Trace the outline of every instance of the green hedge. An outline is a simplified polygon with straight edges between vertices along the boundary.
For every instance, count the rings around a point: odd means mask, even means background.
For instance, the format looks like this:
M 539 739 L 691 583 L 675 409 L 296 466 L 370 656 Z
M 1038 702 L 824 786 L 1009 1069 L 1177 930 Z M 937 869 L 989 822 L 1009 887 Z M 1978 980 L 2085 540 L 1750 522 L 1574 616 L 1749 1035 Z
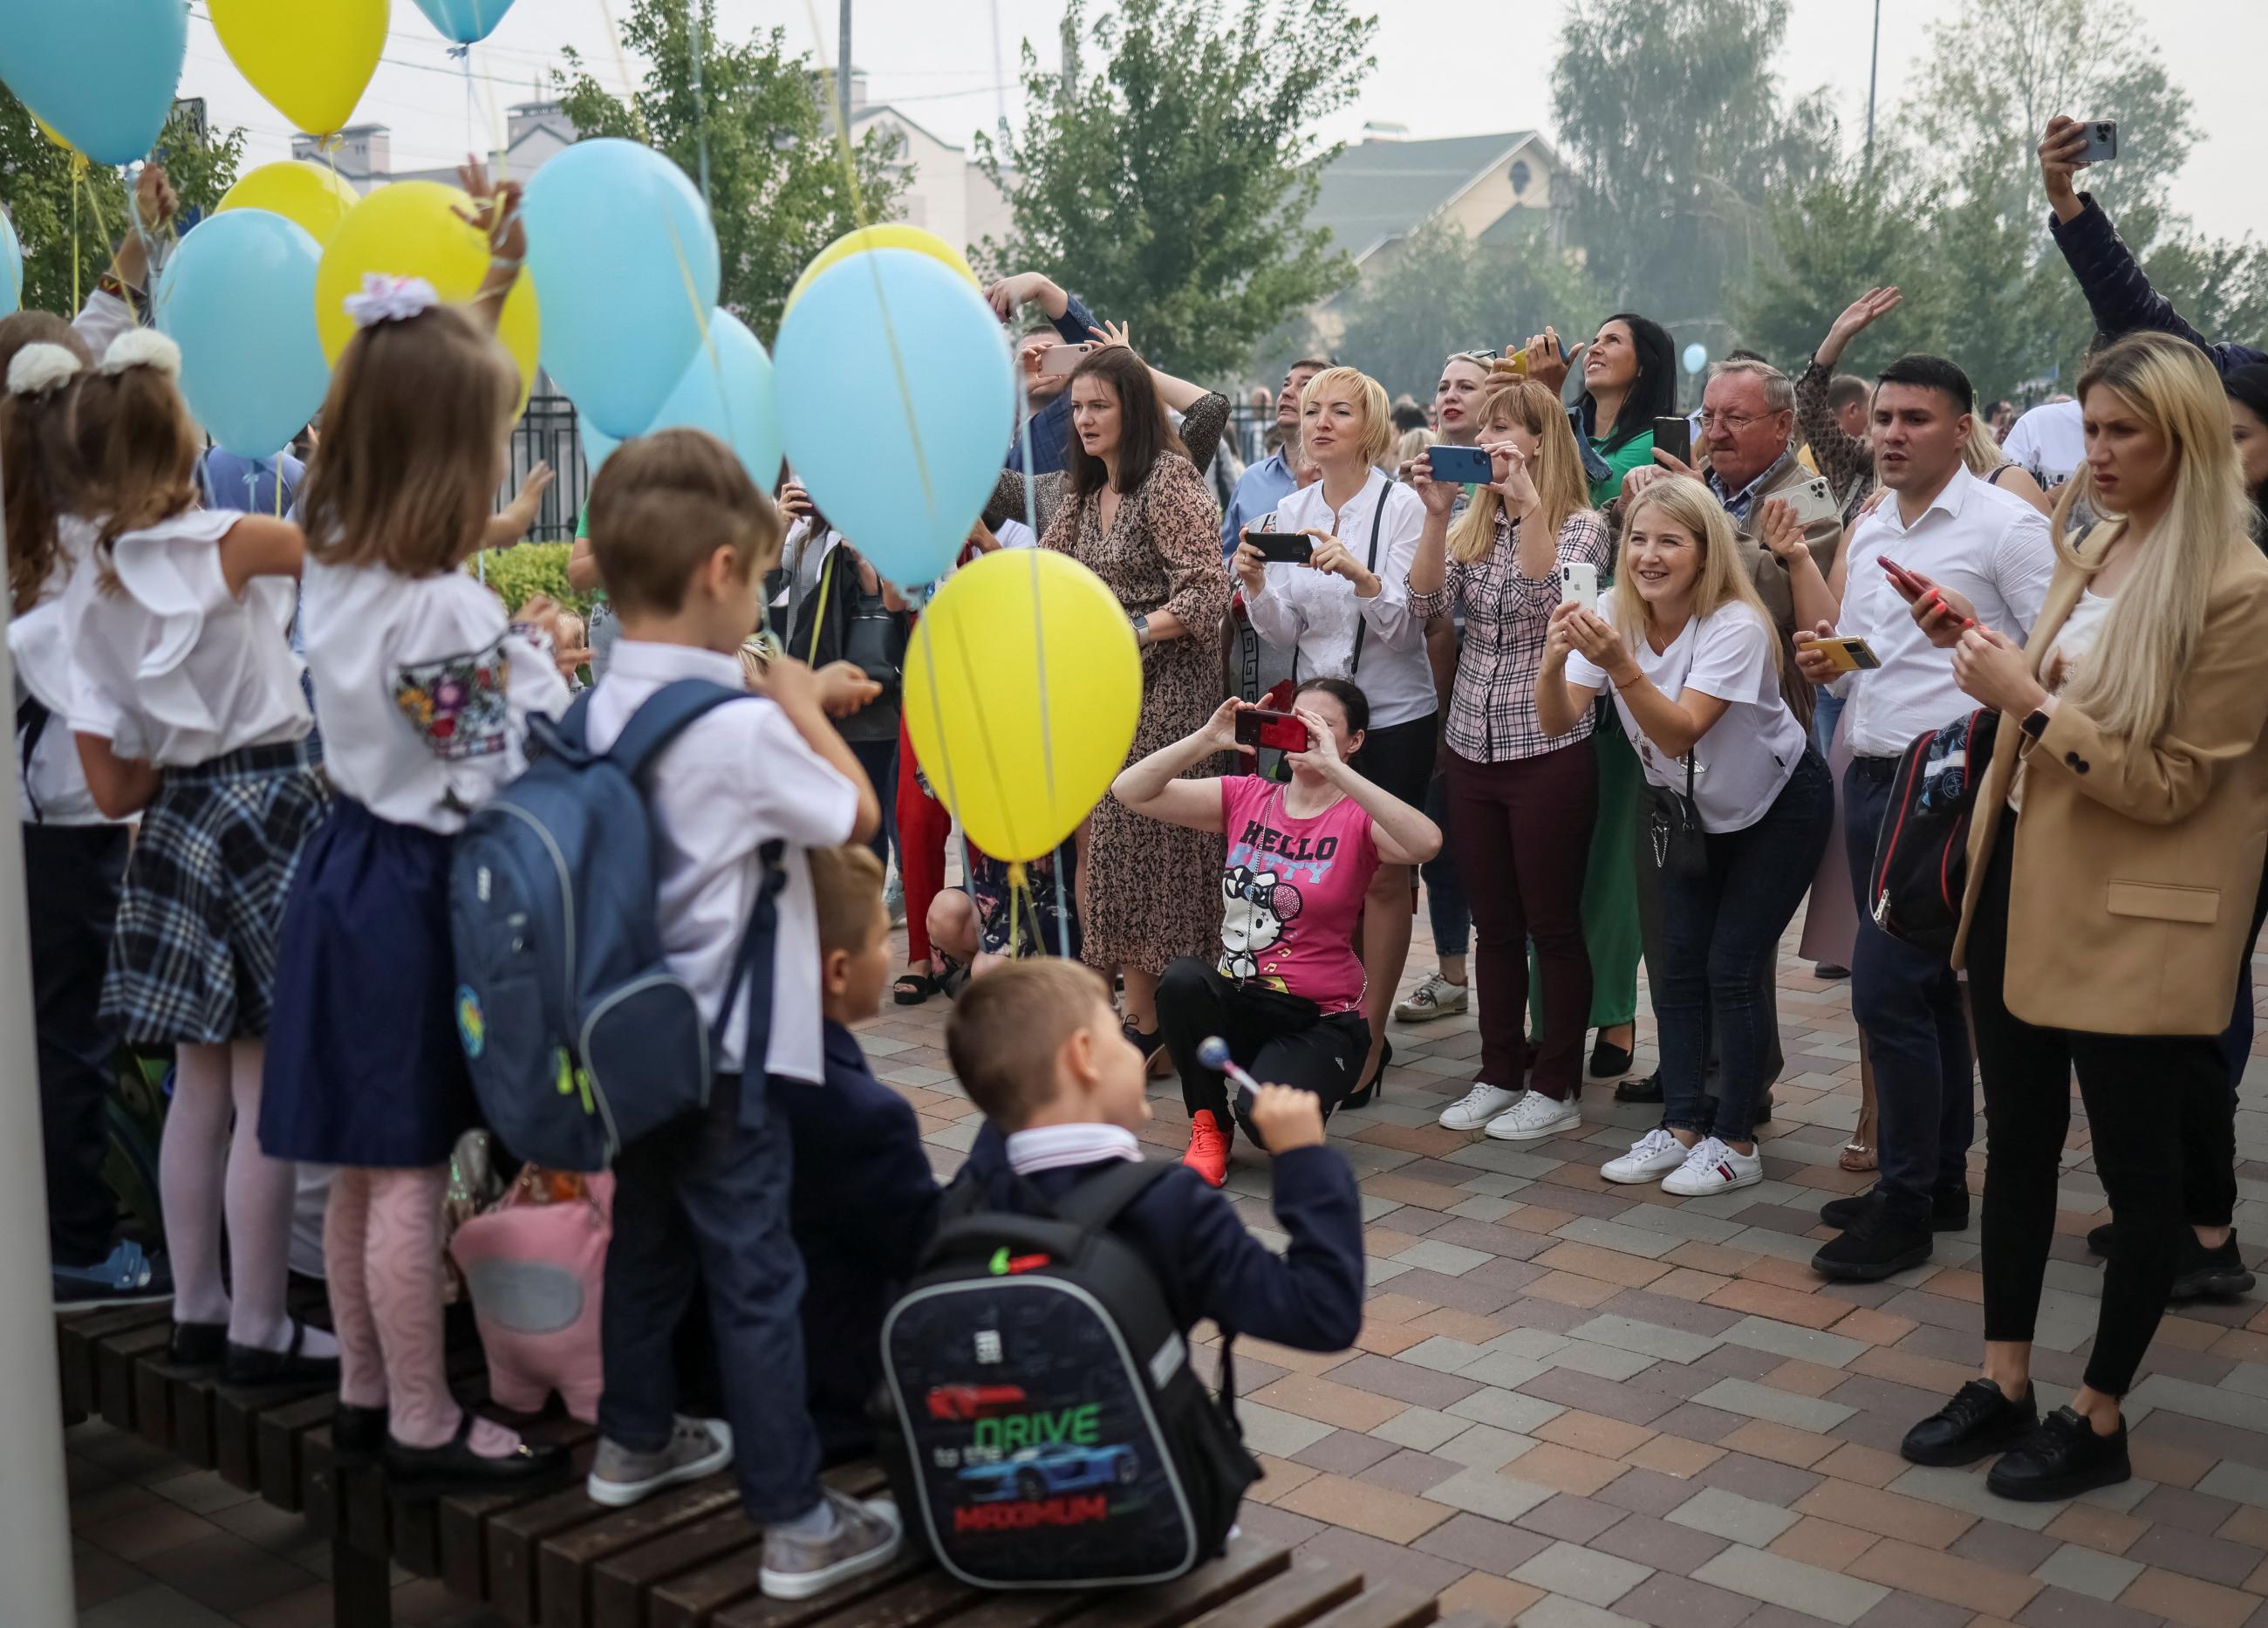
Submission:
M 529 598 L 541 593 L 587 616 L 593 595 L 576 593 L 568 586 L 567 569 L 571 543 L 523 543 L 508 549 L 487 551 L 465 567 L 477 576 L 484 559 L 487 583 L 503 600 L 508 611 L 515 611 Z

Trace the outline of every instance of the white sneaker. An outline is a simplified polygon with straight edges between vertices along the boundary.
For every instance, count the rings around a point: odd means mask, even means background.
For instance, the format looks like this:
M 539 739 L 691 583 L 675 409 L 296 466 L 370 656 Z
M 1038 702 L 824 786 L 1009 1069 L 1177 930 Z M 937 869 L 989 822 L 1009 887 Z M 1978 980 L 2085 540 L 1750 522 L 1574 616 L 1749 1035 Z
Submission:
M 1532 1088 L 1509 1109 L 1489 1122 L 1485 1132 L 1491 1138 L 1516 1142 L 1543 1140 L 1579 1127 L 1582 1121 L 1575 1101 L 1557 1101 Z
M 1627 1154 L 1602 1165 L 1600 1174 L 1609 1182 L 1624 1184 L 1638 1184 L 1658 1181 L 1683 1164 L 1690 1151 L 1665 1129 L 1656 1128 L 1646 1132 Z
M 731 1428 L 724 1420 L 678 1417 L 671 1442 L 659 1453 L 635 1453 L 602 1436 L 586 1482 L 586 1493 L 593 1501 L 611 1507 L 626 1507 L 670 1485 L 696 1480 L 720 1470 L 732 1462 L 733 1450 Z
M 1467 984 L 1453 983 L 1438 971 L 1416 988 L 1409 997 L 1396 1005 L 1393 1016 L 1404 1022 L 1414 1023 L 1428 1021 L 1445 1016 L 1464 1014 L 1469 1010 L 1469 991 Z
M 1437 1122 L 1443 1127 L 1462 1131 L 1481 1130 L 1520 1099 L 1522 1093 L 1494 1087 L 1484 1082 L 1476 1082 L 1464 1097 L 1441 1112 Z
M 1690 1150 L 1681 1166 L 1662 1181 L 1662 1190 L 1678 1196 L 1701 1196 L 1758 1184 L 1762 1178 L 1760 1155 L 1742 1155 L 1712 1136 L 1705 1137 Z

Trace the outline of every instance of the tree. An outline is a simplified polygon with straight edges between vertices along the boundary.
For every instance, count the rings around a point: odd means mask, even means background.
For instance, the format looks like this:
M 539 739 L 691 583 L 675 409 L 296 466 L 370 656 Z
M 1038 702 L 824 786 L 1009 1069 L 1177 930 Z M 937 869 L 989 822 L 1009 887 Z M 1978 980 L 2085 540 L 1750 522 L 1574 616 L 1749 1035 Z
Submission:
M 1640 311 L 1664 323 L 1680 342 L 1698 338 L 1718 355 L 1733 343 L 1734 314 L 1728 306 L 1771 254 L 1766 201 L 1809 183 L 1831 166 L 1838 128 L 1824 90 L 1790 101 L 1770 66 L 1786 23 L 1787 0 L 1576 0 L 1562 29 L 1553 102 L 1563 164 L 1555 179 L 1593 275 L 1616 308 Z
M 1344 322 L 1335 352 L 1383 382 L 1390 394 L 1407 392 L 1428 400 L 1445 354 L 1451 349 L 1518 344 L 1549 323 L 1570 339 L 1588 336 L 1609 307 L 1580 266 L 1541 239 L 1509 245 L 1476 244 L 1454 225 L 1437 223 L 1421 228 L 1393 250 L 1391 262 L 1343 298 L 1339 309 Z
M 650 144 L 698 180 L 705 173 L 723 265 L 721 303 L 770 342 L 786 293 L 809 261 L 832 239 L 860 225 L 889 219 L 910 173 L 894 166 L 891 133 L 873 129 L 850 144 L 856 196 L 846 179 L 842 151 L 823 105 L 833 81 L 811 67 L 807 55 L 789 55 L 783 27 L 734 45 L 718 37 L 713 0 L 634 0 L 621 33 L 629 53 L 648 64 L 643 84 L 626 102 L 601 87 L 573 48 L 564 49 L 570 69 L 557 75 L 564 108 L 581 137 L 622 136 Z M 696 81 L 692 10 L 696 4 L 702 48 Z
M 1314 136 L 1315 123 L 1350 101 L 1374 59 L 1366 55 L 1375 21 L 1353 16 L 1344 0 L 1254 0 L 1225 22 L 1219 0 L 1130 0 L 1089 23 L 1086 0 L 1069 0 L 1062 26 L 1068 47 L 1062 75 L 1042 72 L 1027 41 L 1021 58 L 1027 114 L 1020 134 L 976 138 L 980 166 L 1011 200 L 1014 223 L 1008 242 L 983 244 L 980 257 L 992 271 L 1039 269 L 1080 293 L 1099 314 L 1129 323 L 1137 347 L 1163 368 L 1195 378 L 1240 369 L 1256 343 L 1291 315 L 1349 283 L 1352 266 L 1325 233 L 1306 226 L 1322 166 L 1338 151 Z M 1100 72 L 1086 73 L 1078 47 L 1085 41 L 1108 57 Z
M 108 265 L 116 242 L 129 229 L 126 185 L 118 169 L 89 164 L 74 188 L 74 156 L 47 139 L 27 107 L 0 86 L 0 195 L 26 254 L 23 306 L 70 315 L 75 290 L 83 301 Z M 154 154 L 164 160 L 185 209 L 210 212 L 236 178 L 245 137 L 239 129 L 214 134 L 202 129 L 194 104 L 177 104 Z

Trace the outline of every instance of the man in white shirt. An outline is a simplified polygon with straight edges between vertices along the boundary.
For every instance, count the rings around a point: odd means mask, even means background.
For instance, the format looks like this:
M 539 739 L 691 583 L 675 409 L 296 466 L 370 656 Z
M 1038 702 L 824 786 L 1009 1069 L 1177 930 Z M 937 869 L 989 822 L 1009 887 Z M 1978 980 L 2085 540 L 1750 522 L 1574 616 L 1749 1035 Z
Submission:
M 1880 1177 L 1872 1193 L 1825 1206 L 1822 1219 L 1847 1229 L 1815 1256 L 1814 1267 L 1830 1278 L 1874 1281 L 1928 1259 L 1933 1227 L 1956 1231 L 1967 1223 L 1966 1156 L 1973 1134 L 1970 1046 L 1956 980 L 1947 958 L 1893 938 L 1874 924 L 1866 884 L 1899 757 L 1912 740 L 1974 709 L 1955 682 L 1949 652 L 1933 645 L 1915 611 L 1939 602 L 1955 622 L 1972 618 L 2022 644 L 2042 604 L 2056 559 L 2045 519 L 2031 505 L 1969 474 L 1961 456 L 1974 403 L 1970 383 L 1959 368 L 1942 358 L 1910 355 L 1883 371 L 1874 397 L 1872 428 L 1877 472 L 1894 497 L 1861 522 L 1850 542 L 1837 633 L 1865 637 L 1881 667 L 1837 681 L 1848 698 L 1843 727 L 1855 755 L 1843 784 L 1845 835 L 1859 922 L 1852 969 L 1852 1006 L 1875 1070 Z M 1832 678 L 1822 657 L 1805 652 L 1798 664 L 1815 684 Z
M 2077 400 L 2064 398 L 2034 407 L 2019 417 L 2002 444 L 2003 456 L 2029 471 L 2044 492 L 2068 480 L 2085 459 L 2082 409 Z

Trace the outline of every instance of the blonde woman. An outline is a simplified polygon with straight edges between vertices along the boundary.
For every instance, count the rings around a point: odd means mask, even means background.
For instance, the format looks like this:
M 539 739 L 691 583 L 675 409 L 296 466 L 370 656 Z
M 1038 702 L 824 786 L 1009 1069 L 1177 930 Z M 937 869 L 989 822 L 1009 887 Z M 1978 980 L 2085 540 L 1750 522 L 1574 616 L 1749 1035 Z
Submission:
M 1440 1116 L 1443 1126 L 1515 1142 L 1545 1139 L 1579 1125 L 1583 1037 L 1593 991 L 1580 909 L 1599 784 L 1587 715 L 1558 738 L 1544 731 L 1536 716 L 1535 689 L 1563 567 L 1581 564 L 1603 577 L 1612 561 L 1606 522 L 1592 510 L 1573 431 L 1552 390 L 1528 379 L 1493 379 L 1476 409 L 1494 475 L 1451 525 L 1461 487 L 1432 481 L 1428 459 L 1414 460 L 1403 472 L 1425 512 L 1408 578 L 1410 612 L 1421 619 L 1462 610 L 1467 632 L 1449 705 L 1444 758 L 1450 836 L 1474 920 L 1482 1051 L 1471 1090 Z M 1523 1024 L 1529 980 L 1524 944 L 1532 937 L 1539 954 L 1546 1015 L 1545 1037 L 1523 1095 Z
M 1613 1182 L 1660 1182 L 1665 1192 L 1691 1197 L 1756 1184 L 1762 1179 L 1751 1118 L 1764 1086 L 1772 1013 L 1764 990 L 1780 938 L 1802 900 L 1829 837 L 1834 810 L 1833 781 L 1781 692 L 1776 627 L 1756 593 L 1727 512 L 1699 481 L 1680 475 L 1649 484 L 1629 509 L 1615 586 L 1597 613 L 1570 602 L 1554 611 L 1535 698 L 1541 727 L 1557 738 L 1589 718 L 1593 702 L 1610 690 L 1657 806 L 1655 831 L 1680 814 L 1699 827 L 1685 865 L 1673 846 L 1659 855 L 1657 954 L 1650 969 L 1665 1102 L 1664 1122 L 1601 1172 Z M 1712 1035 L 1722 1065 L 1719 1094 L 1712 1117 L 1703 1087 Z
M 2074 541 L 2057 525 L 2057 569 L 2025 649 L 1975 622 L 1953 593 L 1922 622 L 1935 643 L 1950 646 L 1960 689 L 2000 717 L 1973 818 L 1956 967 L 1966 967 L 1991 1135 L 1983 1203 L 1984 1373 L 1904 1438 L 1904 1456 L 1929 1465 L 1961 1465 L 2006 1448 L 1986 1484 L 2013 1499 L 2062 1499 L 2131 1476 L 2121 1401 L 2160 1322 L 2181 1253 L 2235 1256 L 2230 1079 L 2217 1037 L 2228 1023 L 2268 828 L 2260 738 L 2268 716 L 2268 565 L 2246 536 L 2248 514 L 2219 381 L 2202 351 L 2154 333 L 2123 339 L 2094 357 L 2080 380 L 2087 458 L 2066 498 L 2109 518 Z M 2074 1071 L 2115 1227 L 2084 1382 L 2069 1405 L 2040 1420 L 2030 1381 L 2031 1340 L 2051 1237 Z

